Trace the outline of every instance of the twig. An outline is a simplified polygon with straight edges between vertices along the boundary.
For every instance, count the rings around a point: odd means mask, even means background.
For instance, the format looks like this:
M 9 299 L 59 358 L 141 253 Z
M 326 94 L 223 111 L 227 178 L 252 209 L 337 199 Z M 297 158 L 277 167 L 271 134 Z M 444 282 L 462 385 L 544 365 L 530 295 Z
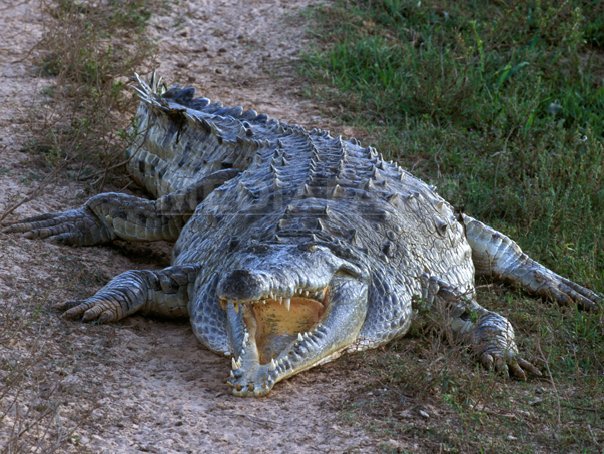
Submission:
M 537 348 L 541 357 L 544 362 L 545 367 L 551 384 L 553 388 L 556 399 L 557 415 L 557 423 L 560 427 L 561 423 L 561 403 L 559 394 L 554 380 L 550 369 L 548 361 L 543 352 L 540 345 L 540 341 L 538 338 L 537 343 Z
M 36 48 L 37 48 L 41 45 L 42 41 L 39 41 L 31 47 L 25 54 L 23 57 L 15 60 L 11 61 L 11 64 L 21 63 L 29 59 L 29 58 L 32 54 Z
M 593 432 L 593 431 L 590 424 L 587 424 L 587 428 L 595 445 L 599 448 L 600 447 L 600 443 L 598 442 L 597 438 Z
M 270 427 L 274 427 L 276 424 L 275 422 L 261 418 L 254 416 L 249 415 L 240 413 L 228 412 L 230 414 L 234 416 L 238 416 L 246 419 L 257 424 L 262 424 L 266 425 Z
M 105 169 L 86 176 L 78 178 L 78 181 L 85 181 L 92 178 L 98 177 L 102 175 L 107 173 L 107 172 L 116 168 L 118 168 L 126 164 L 130 161 L 131 158 L 127 158 L 127 159 L 115 164 L 105 168 Z
M 594 412 L 598 413 L 602 410 L 597 408 L 583 407 L 579 406 L 571 405 L 565 402 L 561 402 L 561 405 L 567 408 L 570 408 L 576 410 L 590 412 Z
M 53 171 L 46 175 L 37 187 L 20 200 L 15 203 L 3 212 L 0 216 L 0 225 L 4 220 L 4 219 L 20 206 L 32 200 L 39 195 L 39 193 L 43 188 L 49 184 L 50 180 L 56 176 L 67 164 L 67 161 L 64 162 L 53 170 Z

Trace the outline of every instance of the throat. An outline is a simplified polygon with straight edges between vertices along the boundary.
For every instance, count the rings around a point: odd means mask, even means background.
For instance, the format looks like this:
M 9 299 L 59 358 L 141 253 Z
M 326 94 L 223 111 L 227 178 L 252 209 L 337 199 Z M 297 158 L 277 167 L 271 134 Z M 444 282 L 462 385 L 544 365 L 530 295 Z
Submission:
M 289 307 L 274 300 L 267 299 L 265 303 L 255 304 L 248 308 L 244 314 L 244 319 L 250 335 L 254 336 L 260 364 L 266 364 L 275 358 L 294 342 L 299 335 L 312 330 L 320 321 L 325 309 L 322 303 L 313 299 L 301 297 L 293 297 L 291 301 Z

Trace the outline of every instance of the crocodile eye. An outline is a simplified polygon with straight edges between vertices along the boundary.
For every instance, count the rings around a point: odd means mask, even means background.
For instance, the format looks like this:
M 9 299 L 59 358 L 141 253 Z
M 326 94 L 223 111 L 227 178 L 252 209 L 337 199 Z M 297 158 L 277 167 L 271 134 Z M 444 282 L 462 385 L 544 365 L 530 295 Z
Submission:
M 300 250 L 302 252 L 314 252 L 318 250 L 318 246 L 316 244 L 312 243 L 305 243 L 298 245 L 298 250 Z

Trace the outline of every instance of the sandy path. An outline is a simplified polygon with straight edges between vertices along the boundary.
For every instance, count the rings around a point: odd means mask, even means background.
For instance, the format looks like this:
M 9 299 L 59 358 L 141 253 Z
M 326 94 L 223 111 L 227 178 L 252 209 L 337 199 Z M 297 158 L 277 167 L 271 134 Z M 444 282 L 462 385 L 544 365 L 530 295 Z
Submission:
M 0 234 L 0 446 L 23 451 L 38 447 L 41 453 L 54 448 L 69 452 L 261 452 L 265 451 L 290 452 L 370 450 L 375 443 L 368 435 L 338 422 L 338 403 L 349 399 L 361 379 L 348 371 L 345 360 L 321 367 L 278 385 L 269 399 L 238 399 L 230 396 L 224 383 L 229 361 L 204 350 L 196 341 L 187 323 L 167 323 L 132 317 L 117 325 L 95 326 L 62 321 L 50 307 L 53 302 L 84 297 L 118 273 L 135 268 L 158 268 L 167 265 L 169 248 L 142 245 L 73 249 Z M 280 118 L 308 125 L 324 125 L 311 102 L 298 97 L 293 61 L 304 42 L 303 19 L 298 12 L 307 2 L 265 1 L 218 2 L 183 0 L 170 14 L 153 17 L 150 31 L 159 44 L 160 71 L 169 81 L 195 85 L 204 96 L 254 108 Z M 27 118 L 31 109 L 44 109 L 39 92 L 49 82 L 37 77 L 27 53 L 42 33 L 36 1 L 25 1 L 11 7 L 0 6 L 0 95 L 3 104 L 0 113 L 0 213 L 37 185 L 44 172 L 28 166 L 28 155 L 19 151 L 29 138 Z M 78 205 L 84 198 L 80 185 L 61 178 L 33 201 L 18 208 L 11 219 Z

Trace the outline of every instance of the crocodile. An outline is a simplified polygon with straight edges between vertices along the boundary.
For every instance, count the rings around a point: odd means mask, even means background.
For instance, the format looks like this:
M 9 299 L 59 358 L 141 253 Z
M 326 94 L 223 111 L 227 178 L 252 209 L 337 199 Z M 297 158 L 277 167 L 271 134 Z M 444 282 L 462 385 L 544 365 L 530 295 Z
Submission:
M 78 208 L 36 216 L 12 223 L 3 231 L 74 246 L 95 246 L 117 240 L 175 242 L 171 266 L 161 270 L 133 270 L 119 275 L 88 299 L 58 303 L 65 318 L 100 323 L 114 322 L 135 313 L 172 318 L 188 317 L 197 340 L 212 351 L 232 358 L 227 382 L 236 396 L 267 396 L 277 382 L 350 352 L 378 347 L 406 334 L 419 308 L 446 315 L 437 319 L 467 345 L 482 365 L 504 375 L 524 379 L 542 372 L 518 352 L 511 323 L 503 316 L 480 306 L 476 300 L 475 274 L 505 281 L 543 298 L 589 310 L 600 306 L 603 297 L 557 274 L 527 256 L 513 240 L 471 216 L 455 209 L 429 185 L 391 161 L 386 162 L 375 149 L 316 128 L 310 130 L 237 107 L 230 107 L 196 96 L 193 87 L 166 86 L 154 74 L 147 82 L 138 77 L 137 91 L 141 100 L 133 123 L 134 141 L 127 151 L 129 174 L 154 197 L 148 198 L 113 192 L 97 194 Z

